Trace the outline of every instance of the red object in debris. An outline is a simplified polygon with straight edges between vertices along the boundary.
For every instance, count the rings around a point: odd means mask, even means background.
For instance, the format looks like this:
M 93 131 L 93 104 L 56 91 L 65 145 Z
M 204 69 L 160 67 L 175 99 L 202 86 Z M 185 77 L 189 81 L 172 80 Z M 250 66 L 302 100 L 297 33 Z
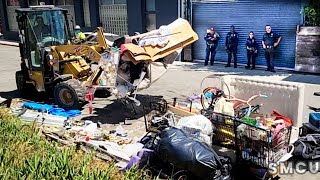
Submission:
M 89 114 L 92 114 L 93 110 L 92 104 L 90 102 L 89 109 Z
M 275 120 L 281 120 L 281 119 L 285 121 L 286 125 L 290 126 L 293 125 L 293 121 L 288 117 L 281 114 L 277 111 L 275 110 L 273 110 L 273 114 L 272 112 L 271 116 L 275 117 Z
M 95 89 L 93 88 L 89 88 L 86 90 L 85 97 L 86 101 L 93 102 L 94 100 L 94 95 Z
M 87 141 L 90 141 L 90 139 L 91 138 L 87 137 L 86 136 L 85 141 L 89 142 Z
M 94 95 L 95 89 L 91 87 L 87 89 L 86 92 L 85 96 L 85 100 L 89 102 L 89 114 L 92 114 L 93 110 L 92 103 L 94 100 Z

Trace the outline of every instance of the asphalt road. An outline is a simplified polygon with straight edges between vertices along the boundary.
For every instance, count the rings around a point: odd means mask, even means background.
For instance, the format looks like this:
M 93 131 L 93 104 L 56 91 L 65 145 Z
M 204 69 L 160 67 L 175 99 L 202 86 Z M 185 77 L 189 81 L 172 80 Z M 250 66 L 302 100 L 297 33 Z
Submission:
M 235 69 L 231 68 L 227 69 L 220 65 L 204 68 L 202 64 L 180 63 L 176 63 L 169 71 L 149 88 L 140 92 L 138 98 L 146 103 L 147 102 L 152 99 L 157 99 L 164 97 L 169 100 L 176 96 L 180 99 L 184 99 L 191 96 L 195 93 L 199 92 L 201 80 L 205 77 L 212 74 L 222 75 L 227 74 L 236 74 L 240 76 L 254 76 L 260 78 L 271 78 L 279 80 L 289 81 L 302 83 L 306 83 L 306 89 L 305 94 L 306 104 L 316 106 L 320 106 L 320 97 L 313 97 L 312 95 L 314 91 L 320 91 L 320 80 L 319 76 L 310 75 L 294 74 L 283 71 L 273 74 L 260 70 L 252 71 L 248 71 L 242 68 Z M 131 106 L 126 106 L 119 102 L 111 98 L 107 99 L 97 98 L 94 104 L 94 114 L 90 115 L 89 116 L 87 106 L 84 107 L 82 119 L 87 119 L 103 123 L 102 127 L 108 130 L 112 130 L 116 128 L 117 124 L 125 122 L 124 128 L 129 131 L 129 135 L 137 138 L 141 136 L 145 133 L 144 129 L 143 110 L 141 108 L 136 107 L 137 114 L 134 112 Z M 20 57 L 19 56 L 19 49 L 16 47 L 0 45 L 0 96 L 5 98 L 16 97 L 19 95 L 16 90 L 15 79 L 15 71 L 19 70 Z M 280 179 L 293 179 L 297 180 L 301 179 L 320 179 L 320 174 L 314 175 L 307 174 L 303 175 L 294 175 L 281 176 L 283 177 Z M 305 113 L 307 114 L 310 112 L 305 107 Z

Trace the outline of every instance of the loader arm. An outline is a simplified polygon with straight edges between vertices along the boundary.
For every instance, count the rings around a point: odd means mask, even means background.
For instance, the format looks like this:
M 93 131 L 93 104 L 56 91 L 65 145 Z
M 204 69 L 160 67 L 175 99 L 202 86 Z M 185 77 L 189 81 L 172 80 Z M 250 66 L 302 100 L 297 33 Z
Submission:
M 78 44 L 54 46 L 51 47 L 52 51 L 56 53 L 57 58 L 61 61 L 62 61 L 69 58 L 67 56 L 73 55 L 74 56 L 85 56 L 87 60 L 98 63 L 100 59 L 102 54 L 111 48 L 107 45 L 105 36 L 103 34 L 103 28 L 98 26 L 96 30 L 97 34 L 97 40 L 98 44 L 92 45 L 90 45 L 85 42 L 82 44 Z
M 105 51 L 104 48 L 99 47 L 95 46 L 83 45 L 61 45 L 59 46 L 52 46 L 51 49 L 53 53 L 55 58 L 59 59 L 59 61 L 61 61 L 69 59 L 68 57 L 73 56 L 84 56 L 89 60 L 98 63 L 101 57 L 101 54 Z
M 96 31 L 97 33 L 97 38 L 98 46 L 104 47 L 106 49 L 110 49 L 110 48 L 107 44 L 106 39 L 104 35 L 104 32 L 102 27 L 97 27 Z

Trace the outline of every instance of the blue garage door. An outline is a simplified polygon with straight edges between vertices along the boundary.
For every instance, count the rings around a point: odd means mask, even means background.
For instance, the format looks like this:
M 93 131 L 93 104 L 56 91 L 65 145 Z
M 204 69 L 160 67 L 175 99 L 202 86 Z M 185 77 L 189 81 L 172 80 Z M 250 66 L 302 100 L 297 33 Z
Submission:
M 265 25 L 270 24 L 275 32 L 278 32 L 282 37 L 282 42 L 278 48 L 278 52 L 276 56 L 275 64 L 277 67 L 294 68 L 295 58 L 296 36 L 296 27 L 300 24 L 301 18 L 300 12 L 301 10 L 301 0 L 296 0 L 239 0 L 232 2 L 213 2 L 207 3 L 201 2 L 193 2 L 193 26 L 200 38 L 194 45 L 193 54 L 194 59 L 199 60 L 204 60 L 205 56 L 205 50 L 206 46 L 203 38 L 206 33 L 206 29 L 213 26 L 222 38 L 220 40 L 218 50 L 216 57 L 216 61 L 227 62 L 227 54 L 224 48 L 225 38 L 229 30 L 231 25 L 236 25 L 235 26 L 240 38 L 238 50 L 238 63 L 247 63 L 245 41 L 250 31 L 255 31 L 256 39 L 259 41 L 260 51 L 257 61 L 257 65 L 266 65 L 264 58 L 264 54 L 261 46 L 262 37 L 265 31 Z

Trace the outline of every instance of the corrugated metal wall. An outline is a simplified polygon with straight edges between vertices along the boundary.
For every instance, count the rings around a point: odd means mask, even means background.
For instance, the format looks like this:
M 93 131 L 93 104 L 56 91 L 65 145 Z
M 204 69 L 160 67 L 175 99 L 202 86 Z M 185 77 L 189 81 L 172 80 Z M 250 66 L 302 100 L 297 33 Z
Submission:
M 202 3 L 193 2 L 193 26 L 200 38 L 194 45 L 193 55 L 194 59 L 201 60 L 205 59 L 205 50 L 206 46 L 203 38 L 206 32 L 206 29 L 213 26 L 222 38 L 220 40 L 218 50 L 216 57 L 216 61 L 227 62 L 227 54 L 224 48 L 225 38 L 232 24 L 236 26 L 236 30 L 239 34 L 240 38 L 238 50 L 238 63 L 247 63 L 245 41 L 250 31 L 254 31 L 256 35 L 256 39 L 259 41 L 260 51 L 257 61 L 257 65 L 265 65 L 264 53 L 261 46 L 262 37 L 265 31 L 265 25 L 270 24 L 273 30 L 279 33 L 282 37 L 282 41 L 279 47 L 275 62 L 276 67 L 294 68 L 295 58 L 296 36 L 296 26 L 300 23 L 301 17 L 300 13 L 301 9 L 301 0 L 238 0 L 233 2 L 228 2 Z

